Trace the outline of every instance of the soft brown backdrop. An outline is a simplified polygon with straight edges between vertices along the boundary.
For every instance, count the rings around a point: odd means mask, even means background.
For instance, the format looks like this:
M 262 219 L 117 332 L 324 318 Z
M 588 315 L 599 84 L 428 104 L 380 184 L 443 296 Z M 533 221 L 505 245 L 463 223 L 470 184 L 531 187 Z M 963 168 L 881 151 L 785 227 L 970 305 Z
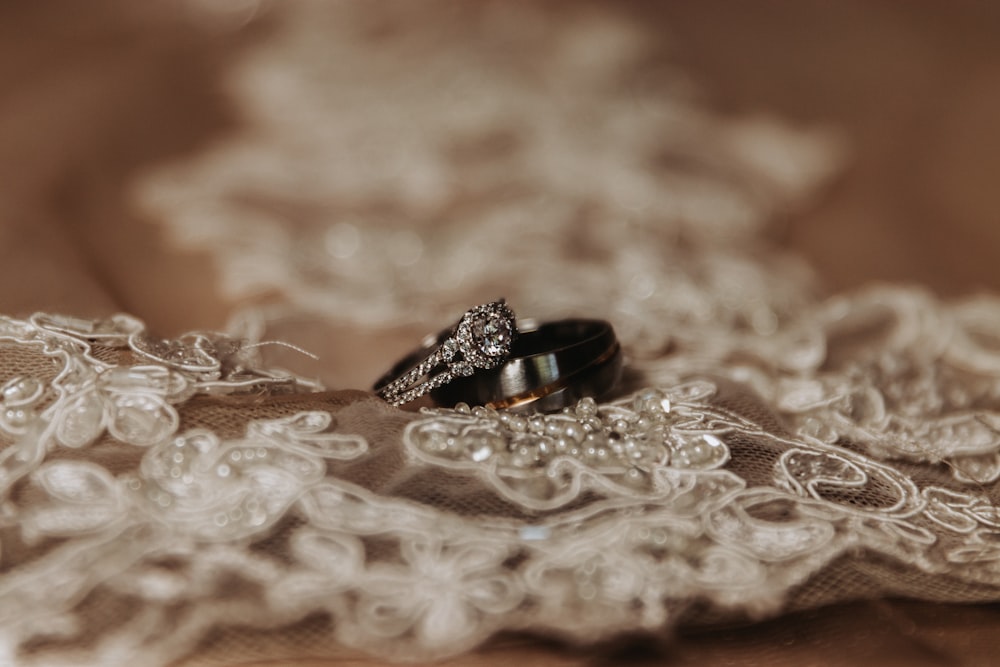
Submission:
M 719 0 L 651 2 L 623 6 L 664 27 L 664 57 L 674 58 L 704 83 L 713 104 L 734 112 L 769 111 L 803 122 L 823 121 L 842 127 L 853 146 L 850 167 L 813 209 L 787 222 L 782 240 L 806 254 L 833 291 L 875 280 L 919 281 L 946 295 L 1000 288 L 1000 196 L 1000 5 L 990 3 L 790 0 L 735 4 Z M 0 312 L 18 314 L 50 309 L 88 316 L 126 309 L 164 333 L 221 326 L 228 312 L 213 288 L 215 280 L 207 258 L 167 248 L 158 227 L 137 215 L 126 199 L 130 177 L 145 165 L 190 153 L 236 121 L 217 85 L 225 62 L 268 31 L 266 21 L 237 32 L 221 22 L 213 28 L 197 27 L 179 2 L 133 3 L 109 0 L 0 2 Z M 628 664 L 989 664 L 1000 647 L 1000 609 L 994 606 L 963 607 L 897 602 L 857 603 L 747 627 L 683 635 L 666 647 L 642 642 L 580 650 L 509 637 L 453 664 L 595 665 Z M 336 664 L 360 664 L 354 656 Z

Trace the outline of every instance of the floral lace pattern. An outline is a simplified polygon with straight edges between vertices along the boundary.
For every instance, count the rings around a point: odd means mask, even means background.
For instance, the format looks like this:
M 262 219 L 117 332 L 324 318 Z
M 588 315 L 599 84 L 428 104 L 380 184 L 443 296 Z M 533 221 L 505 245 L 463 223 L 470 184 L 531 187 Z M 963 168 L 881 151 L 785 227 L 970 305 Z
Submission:
M 242 365 L 233 378 L 218 370 L 240 344 L 217 336 L 209 354 L 197 334 L 149 347 L 141 322 L 125 316 L 94 323 L 53 316 L 0 320 L 0 345 L 16 365 L 3 378 L 4 574 L 0 581 L 0 614 L 9 660 L 51 659 L 69 648 L 74 659 L 115 660 L 141 650 L 144 659 L 163 662 L 176 658 L 213 627 L 234 623 L 274 629 L 323 612 L 337 641 L 392 657 L 441 656 L 469 648 L 500 629 L 530 628 L 588 640 L 639 629 L 654 631 L 683 620 L 696 599 L 718 612 L 763 615 L 825 601 L 822 591 L 809 598 L 810 583 L 835 562 L 850 564 L 839 580 L 840 594 L 898 593 L 943 600 L 995 600 L 1000 516 L 989 462 L 998 450 L 983 444 L 994 413 L 977 407 L 994 395 L 997 379 L 988 367 L 960 385 L 980 392 L 958 396 L 940 381 L 934 385 L 950 396 L 926 422 L 898 418 L 928 400 L 925 373 L 885 375 L 890 360 L 912 358 L 919 330 L 903 337 L 897 327 L 923 320 L 954 332 L 927 357 L 929 372 L 946 377 L 957 360 L 992 356 L 971 329 L 1000 307 L 984 299 L 947 308 L 912 292 L 885 289 L 853 296 L 855 315 L 877 300 L 882 306 L 870 322 L 850 322 L 867 333 L 869 361 L 816 369 L 810 378 L 719 367 L 745 380 L 698 378 L 651 387 L 606 404 L 586 399 L 558 414 L 533 415 L 464 406 L 407 416 L 370 397 L 321 410 L 305 405 L 314 396 L 293 377 Z M 233 401 L 265 391 L 282 400 L 272 418 L 240 417 L 240 429 L 225 425 L 234 412 L 215 403 L 224 387 Z M 118 598 L 139 602 L 142 612 L 117 627 L 90 634 L 95 601 Z M 389 454 L 401 459 L 394 479 L 376 483 L 353 467 Z M 874 591 L 866 575 L 880 557 L 892 564 Z M 832 351 L 845 320 L 816 317 L 809 321 L 834 323 L 826 335 Z M 193 426 L 207 402 L 216 427 Z M 915 320 L 908 307 L 932 308 L 935 317 Z M 936 469 L 944 455 L 953 463 L 949 474 Z M 869 383 L 850 382 L 867 367 Z M 934 575 L 946 575 L 947 584 L 927 585 Z M 841 297 L 820 310 L 843 310 Z M 416 494 L 409 479 L 424 476 Z
M 649 66 L 658 36 L 609 4 L 565 9 L 557 18 L 541 4 L 498 3 L 440 13 L 406 3 L 286 3 L 272 8 L 273 35 L 248 51 L 228 82 L 247 127 L 200 155 L 146 175 L 135 195 L 179 243 L 213 256 L 228 296 L 276 295 L 267 308 L 248 307 L 233 321 L 259 324 L 252 336 L 199 332 L 164 341 L 130 315 L 90 321 L 49 313 L 0 323 L 0 664 L 166 664 L 234 627 L 289 637 L 319 655 L 326 640 L 398 659 L 435 659 L 471 648 L 498 631 L 528 630 L 583 642 L 723 618 L 757 618 L 849 598 L 893 594 L 954 601 L 1000 600 L 1000 302 L 991 296 L 944 303 L 913 287 L 879 287 L 823 299 L 815 295 L 808 268 L 765 241 L 765 226 L 805 198 L 837 164 L 840 147 L 824 132 L 791 129 L 771 120 L 722 118 L 697 106 L 678 72 Z M 421 322 L 431 330 L 501 286 L 520 313 L 594 315 L 614 322 L 626 353 L 628 386 L 607 402 L 582 401 L 555 415 L 531 415 L 467 406 L 408 414 L 360 392 L 334 392 L 262 361 L 258 340 L 293 319 L 297 327 L 344 323 L 374 327 Z
M 176 244 L 214 255 L 224 292 L 237 302 L 265 294 L 281 294 L 262 314 L 282 338 L 281 321 L 302 318 L 376 326 L 417 323 L 431 330 L 471 305 L 505 296 L 519 314 L 553 317 L 566 313 L 612 319 L 622 341 L 655 355 L 672 341 L 742 326 L 767 334 L 810 297 L 812 278 L 796 259 L 763 244 L 759 235 L 772 218 L 789 210 L 836 167 L 841 147 L 831 132 L 793 128 L 765 117 L 719 118 L 691 100 L 686 81 L 669 67 L 647 69 L 662 36 L 607 7 L 557 13 L 533 3 L 478 11 L 446 5 L 426 12 L 395 1 L 373 9 L 335 1 L 324 6 L 296 3 L 272 17 L 282 29 L 237 65 L 230 82 L 248 130 L 224 138 L 198 158 L 159 168 L 138 184 L 140 206 L 160 219 Z M 386 43 L 369 37 L 380 30 L 395 36 Z

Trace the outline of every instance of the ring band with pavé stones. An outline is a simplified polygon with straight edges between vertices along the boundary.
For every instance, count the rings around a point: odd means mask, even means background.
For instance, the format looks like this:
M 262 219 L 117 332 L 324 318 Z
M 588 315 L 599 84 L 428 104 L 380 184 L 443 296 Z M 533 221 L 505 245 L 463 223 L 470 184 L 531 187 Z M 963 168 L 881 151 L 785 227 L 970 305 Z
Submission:
M 454 327 L 424 341 L 423 346 L 399 362 L 374 385 L 374 391 L 385 400 L 395 406 L 406 404 L 459 378 L 470 376 L 479 371 L 491 369 L 503 364 L 509 356 L 512 345 L 518 334 L 514 312 L 501 300 L 477 306 L 466 312 Z

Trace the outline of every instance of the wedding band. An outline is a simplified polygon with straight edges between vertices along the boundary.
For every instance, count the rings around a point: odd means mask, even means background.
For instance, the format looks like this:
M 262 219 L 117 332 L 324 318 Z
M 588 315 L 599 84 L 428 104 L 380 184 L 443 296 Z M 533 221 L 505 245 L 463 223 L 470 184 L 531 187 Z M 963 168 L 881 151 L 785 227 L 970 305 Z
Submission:
M 503 363 L 510 353 L 512 344 L 518 335 L 514 312 L 501 300 L 475 307 L 467 312 L 454 327 L 424 341 L 422 347 L 398 363 L 374 385 L 374 391 L 391 405 L 398 406 L 412 401 L 459 378 L 470 376 L 477 371 L 492 369 Z
M 440 407 L 452 407 L 460 402 L 496 408 L 527 408 L 533 411 L 551 412 L 573 404 L 585 397 L 600 398 L 612 390 L 620 380 L 622 369 L 622 352 L 611 324 L 605 320 L 583 319 L 568 319 L 540 324 L 525 319 L 518 323 L 519 336 L 513 344 L 508 360 L 499 366 L 454 381 L 431 391 L 433 402 Z

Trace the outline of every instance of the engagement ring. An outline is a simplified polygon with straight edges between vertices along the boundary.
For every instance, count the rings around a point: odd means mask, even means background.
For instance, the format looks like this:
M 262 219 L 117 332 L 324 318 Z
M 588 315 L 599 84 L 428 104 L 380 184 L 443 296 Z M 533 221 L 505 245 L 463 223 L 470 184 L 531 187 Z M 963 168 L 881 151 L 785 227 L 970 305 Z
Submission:
M 470 376 L 478 370 L 487 370 L 499 366 L 507 359 L 517 332 L 515 316 L 510 308 L 502 300 L 474 307 L 464 315 L 455 327 L 425 340 L 422 347 L 399 362 L 375 384 L 374 391 L 385 400 L 395 406 L 406 404 L 458 378 Z

